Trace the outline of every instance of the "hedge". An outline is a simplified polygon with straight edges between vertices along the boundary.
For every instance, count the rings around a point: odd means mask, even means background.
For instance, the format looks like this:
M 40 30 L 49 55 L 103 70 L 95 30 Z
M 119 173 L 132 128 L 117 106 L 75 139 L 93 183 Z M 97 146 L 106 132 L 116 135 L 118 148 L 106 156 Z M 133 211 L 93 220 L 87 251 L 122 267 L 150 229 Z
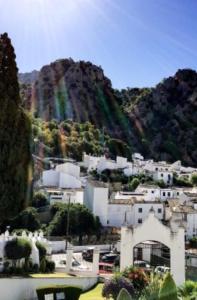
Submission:
M 17 260 L 23 258 L 27 258 L 30 256 L 32 248 L 31 244 L 28 240 L 21 238 L 17 238 L 12 240 L 11 240 L 6 243 L 5 248 L 5 252 L 6 256 L 8 259 Z
M 65 299 L 68 300 L 78 300 L 82 292 L 82 289 L 79 287 L 70 286 L 64 285 L 49 285 L 51 286 L 41 287 L 36 290 L 38 298 L 38 300 L 45 300 L 45 295 L 49 294 L 53 294 L 54 300 L 57 300 L 56 294 L 59 293 L 64 293 Z

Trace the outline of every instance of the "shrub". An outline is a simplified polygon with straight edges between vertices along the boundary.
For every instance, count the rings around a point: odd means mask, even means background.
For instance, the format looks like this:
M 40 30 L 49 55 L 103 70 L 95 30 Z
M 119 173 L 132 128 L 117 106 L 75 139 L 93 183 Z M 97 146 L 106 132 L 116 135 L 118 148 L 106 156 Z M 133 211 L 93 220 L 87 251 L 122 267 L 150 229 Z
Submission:
M 151 300 L 158 300 L 159 298 L 159 293 L 162 281 L 162 280 L 161 276 L 155 275 L 156 274 L 151 274 L 150 277 L 150 281 L 148 285 L 145 288 L 142 293 L 142 298 L 141 296 L 140 300 L 146 300 L 150 299 Z
M 47 201 L 47 197 L 44 193 L 40 192 L 38 192 L 34 194 L 32 202 L 32 206 L 33 206 L 37 208 L 42 207 L 47 205 L 48 199 Z
M 130 266 L 131 267 L 127 267 L 123 272 L 122 275 L 127 278 L 131 281 L 135 290 L 137 294 L 141 293 L 143 289 L 144 289 L 147 284 L 149 280 L 147 275 L 146 275 L 142 269 L 136 267 Z
M 190 281 L 186 281 L 179 289 L 179 292 L 180 296 L 186 298 L 190 300 L 194 300 L 197 299 L 197 282 L 196 282 L 189 280 Z
M 165 276 L 160 289 L 159 294 L 159 300 L 178 300 L 177 291 L 176 285 L 173 279 L 171 274 L 169 273 L 168 272 Z
M 43 257 L 40 263 L 40 271 L 41 273 L 45 273 L 46 271 L 46 259 L 44 258 Z
M 46 272 L 49 272 L 50 273 L 55 271 L 55 262 L 50 260 L 46 260 Z
M 82 291 L 83 290 L 79 287 L 75 287 L 63 285 L 50 285 L 52 286 L 43 287 L 39 288 L 36 290 L 38 298 L 38 300 L 45 300 L 45 295 L 49 294 L 53 294 L 54 298 L 55 299 L 56 299 L 55 296 L 57 293 L 64 293 L 65 297 L 65 299 L 74 300 L 78 300 Z
M 41 242 L 37 241 L 36 244 L 36 246 L 39 252 L 39 256 L 40 262 L 46 255 L 47 251 L 45 247 Z
M 197 173 L 194 173 L 191 177 L 191 183 L 196 186 L 197 184 Z
M 128 279 L 123 277 L 124 276 L 117 275 L 113 277 L 112 278 L 105 281 L 102 291 L 102 296 L 108 298 L 112 297 L 115 300 L 120 292 L 121 289 L 124 288 L 128 291 L 130 295 L 134 295 L 135 294 L 133 285 Z
M 136 189 L 140 182 L 138 178 L 133 178 L 132 180 L 128 185 L 128 190 L 130 191 L 134 191 Z
M 16 217 L 12 219 L 10 224 L 11 226 L 11 230 L 18 229 L 26 229 L 30 231 L 34 231 L 39 229 L 41 225 L 38 219 L 38 215 L 36 209 L 32 207 L 29 207 L 19 213 Z
M 197 237 L 194 237 L 189 240 L 190 246 L 192 248 L 197 248 Z
M 32 249 L 31 244 L 28 240 L 21 238 L 17 238 L 7 242 L 5 246 L 5 250 L 6 256 L 7 258 L 13 260 L 17 260 L 23 258 L 27 259 L 30 256 L 31 252 Z

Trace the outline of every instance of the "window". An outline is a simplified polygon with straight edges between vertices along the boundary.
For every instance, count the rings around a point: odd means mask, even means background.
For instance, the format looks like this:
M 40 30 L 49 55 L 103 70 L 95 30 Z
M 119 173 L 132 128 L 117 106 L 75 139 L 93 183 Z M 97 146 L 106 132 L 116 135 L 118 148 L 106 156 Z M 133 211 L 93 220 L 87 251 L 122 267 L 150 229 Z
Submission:
M 109 224 L 109 220 L 107 220 L 107 224 Z
M 142 223 L 142 219 L 140 217 L 138 220 L 138 224 L 141 224 Z
M 166 194 L 167 193 L 163 192 L 163 196 L 166 196 Z
M 152 191 L 151 191 L 153 195 L 154 193 L 153 189 Z
M 177 197 L 179 194 L 179 192 L 177 192 Z
M 162 213 L 162 209 L 160 208 L 158 208 L 158 213 Z
M 138 208 L 138 212 L 141 213 L 142 213 L 142 208 Z
M 168 191 L 168 197 L 172 196 L 171 195 L 170 191 L 169 193 Z
M 158 168 L 155 168 L 155 171 L 158 171 Z
M 163 177 L 163 173 L 161 173 L 161 177 Z

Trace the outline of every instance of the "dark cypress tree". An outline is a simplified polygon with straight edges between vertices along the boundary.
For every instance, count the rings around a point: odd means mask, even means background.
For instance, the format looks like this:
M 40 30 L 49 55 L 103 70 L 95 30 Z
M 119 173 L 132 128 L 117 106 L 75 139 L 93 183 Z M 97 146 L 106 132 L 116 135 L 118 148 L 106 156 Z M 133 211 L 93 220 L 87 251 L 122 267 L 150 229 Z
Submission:
M 5 33 L 0 36 L 0 223 L 4 220 L 14 216 L 26 207 L 30 196 L 31 176 L 31 170 L 32 166 L 31 161 L 31 153 L 30 149 L 31 141 L 31 124 L 29 119 L 21 107 L 21 102 L 19 94 L 19 86 L 17 76 L 18 71 L 15 60 L 16 57 L 10 40 L 7 34 Z

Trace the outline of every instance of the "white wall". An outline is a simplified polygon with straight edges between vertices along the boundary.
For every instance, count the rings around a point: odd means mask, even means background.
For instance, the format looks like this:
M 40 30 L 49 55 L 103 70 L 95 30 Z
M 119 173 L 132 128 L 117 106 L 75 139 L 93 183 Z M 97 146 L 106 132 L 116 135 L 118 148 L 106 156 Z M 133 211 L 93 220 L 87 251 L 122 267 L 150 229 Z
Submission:
M 146 219 L 149 213 L 151 208 L 153 207 L 155 214 L 158 219 L 163 219 L 164 213 L 163 203 L 156 203 L 152 202 L 154 203 L 135 203 L 134 205 L 120 204 L 109 204 L 108 207 L 108 214 L 107 218 L 108 222 L 108 226 L 120 227 L 123 225 L 125 218 L 125 212 L 126 214 L 126 220 L 129 226 L 130 225 L 137 225 L 139 219 L 142 219 L 142 222 Z M 161 213 L 158 212 L 158 209 L 161 209 Z M 139 212 L 139 209 L 142 209 L 142 212 Z
M 177 232 L 172 232 L 170 228 L 162 224 L 154 215 L 151 211 L 148 217 L 144 223 L 140 225 L 135 228 L 131 229 L 126 226 L 121 228 L 121 246 L 120 269 L 122 270 L 126 267 L 133 264 L 133 248 L 138 244 L 144 241 L 148 240 L 157 241 L 167 246 L 170 250 L 170 262 L 171 272 L 177 285 L 183 284 L 185 280 L 185 252 L 184 229 L 183 227 L 178 228 Z
M 186 234 L 187 238 L 190 238 L 194 236 L 197 236 L 197 210 L 196 213 L 192 214 L 188 214 L 187 217 L 187 225 Z
M 59 185 L 59 172 L 58 172 L 54 170 L 45 170 L 47 171 L 43 171 L 42 177 L 42 181 L 44 186 L 54 186 L 54 187 Z
M 108 198 L 108 188 L 100 187 L 95 187 L 94 190 L 93 210 L 93 214 L 97 216 L 99 216 L 101 222 L 103 226 L 106 226 L 107 224 L 107 216 Z
M 81 177 L 80 176 L 80 167 L 74 164 L 70 163 L 66 162 L 68 163 L 61 164 L 56 166 L 56 171 L 68 174 L 69 175 L 73 176 L 77 178 Z
M 61 278 L 57 278 L 53 277 L 55 278 L 37 278 L 39 279 L 33 278 L 1 278 L 0 282 L 1 300 L 28 300 L 37 299 L 36 294 L 36 289 L 39 287 L 51 285 L 51 284 L 56 285 L 69 285 L 81 287 L 84 290 L 86 290 L 93 286 L 98 281 L 97 277 L 73 277 Z
M 59 186 L 61 188 L 81 188 L 81 181 L 79 180 L 75 177 L 68 174 L 62 173 L 60 173 Z
M 126 214 L 127 221 L 129 225 L 133 225 L 133 208 L 131 205 L 119 204 L 108 204 L 108 213 L 107 217 L 108 223 L 107 225 L 109 226 L 120 227 L 123 225 L 125 218 L 125 212 Z

